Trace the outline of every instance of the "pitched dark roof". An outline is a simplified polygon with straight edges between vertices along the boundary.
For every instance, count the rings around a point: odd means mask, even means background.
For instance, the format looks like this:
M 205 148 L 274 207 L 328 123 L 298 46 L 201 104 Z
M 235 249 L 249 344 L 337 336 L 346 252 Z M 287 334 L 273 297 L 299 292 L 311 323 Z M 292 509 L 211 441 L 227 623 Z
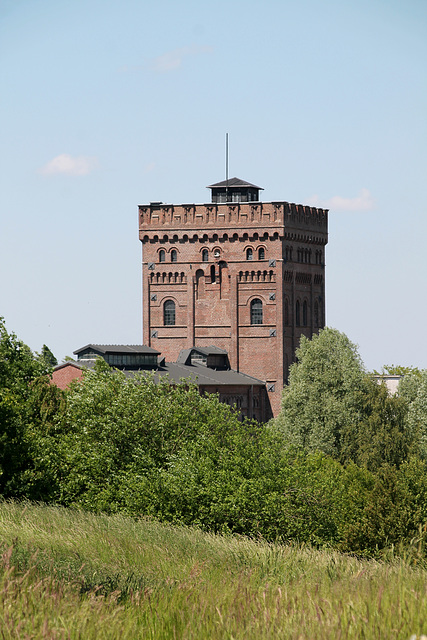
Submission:
M 264 189 L 260 187 L 240 179 L 236 177 L 234 177 L 208 186 L 207 188 L 212 188 L 227 187 L 238 187 L 251 188 L 263 190 Z
M 172 383 L 177 383 L 182 379 L 191 381 L 200 386 L 254 386 L 265 386 L 265 382 L 234 370 L 217 370 L 209 368 L 201 364 L 185 365 L 177 362 L 175 363 L 166 363 L 154 371 L 155 380 L 165 377 Z
M 231 369 L 225 370 L 218 370 L 209 368 L 202 364 L 187 364 L 191 352 L 195 351 L 207 355 L 227 355 L 227 351 L 214 346 L 194 347 L 181 351 L 177 362 L 173 363 L 161 361 L 158 365 L 144 369 L 121 368 L 125 376 L 133 376 L 139 372 L 145 375 L 155 374 L 153 378 L 157 381 L 164 377 L 173 384 L 184 379 L 203 387 L 240 386 L 265 386 L 265 382 L 245 374 Z M 73 352 L 77 354 L 89 348 L 95 352 L 104 353 L 134 353 L 159 354 L 160 352 L 143 345 L 103 345 L 89 344 Z M 95 365 L 96 359 L 83 360 L 65 363 L 61 367 L 70 364 L 79 368 L 83 367 L 91 369 Z
M 207 347 L 193 347 L 182 350 L 180 352 L 177 359 L 177 363 L 186 364 L 192 352 L 194 351 L 201 354 L 206 356 L 213 355 L 227 355 L 227 351 L 212 345 Z
M 112 353 L 117 354 L 119 353 L 124 354 L 136 353 L 143 354 L 159 355 L 161 352 L 149 347 L 142 345 L 107 345 L 93 344 L 89 344 L 73 352 L 76 355 L 88 349 L 92 349 L 94 352 L 98 352 L 102 354 Z

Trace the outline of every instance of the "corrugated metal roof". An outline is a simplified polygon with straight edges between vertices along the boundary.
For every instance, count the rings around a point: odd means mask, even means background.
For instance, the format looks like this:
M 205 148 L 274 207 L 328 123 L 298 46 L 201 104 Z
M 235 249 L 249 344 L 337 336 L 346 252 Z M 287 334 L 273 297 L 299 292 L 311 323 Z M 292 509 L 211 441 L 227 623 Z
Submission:
M 234 370 L 215 370 L 199 364 L 188 365 L 182 364 L 178 363 L 167 363 L 162 367 L 154 371 L 155 379 L 166 376 L 172 383 L 178 383 L 181 379 L 189 380 L 200 386 L 264 386 L 265 382 Z
M 118 353 L 127 354 L 133 353 L 159 355 L 161 352 L 147 346 L 143 345 L 109 345 L 93 344 L 89 344 L 73 352 L 74 354 L 78 354 L 87 349 L 91 349 L 96 352 L 103 354 L 111 353 L 118 354 Z
M 195 351 L 207 356 L 212 355 L 227 355 L 227 351 L 212 345 L 207 347 L 194 347 L 182 350 L 179 355 L 177 362 L 173 363 L 168 362 L 155 366 L 142 367 L 138 369 L 127 367 L 119 367 L 128 376 L 132 376 L 139 371 L 145 374 L 154 374 L 156 380 L 165 377 L 172 383 L 177 383 L 183 379 L 193 382 L 200 386 L 264 386 L 265 382 L 248 375 L 233 370 L 213 369 L 202 364 L 189 364 L 190 352 Z M 127 354 L 131 353 L 160 354 L 160 352 L 143 345 L 109 345 L 89 344 L 73 352 L 78 354 L 87 349 L 103 354 L 112 353 L 118 353 Z M 95 358 L 70 363 L 74 366 L 92 368 L 96 362 Z

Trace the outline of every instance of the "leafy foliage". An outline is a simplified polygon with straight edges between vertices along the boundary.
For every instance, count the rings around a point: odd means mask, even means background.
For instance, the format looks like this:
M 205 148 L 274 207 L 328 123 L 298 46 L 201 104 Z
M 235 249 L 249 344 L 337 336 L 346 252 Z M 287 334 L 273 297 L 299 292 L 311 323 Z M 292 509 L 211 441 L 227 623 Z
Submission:
M 57 359 L 56 358 L 50 349 L 44 343 L 40 355 L 40 357 L 47 365 L 51 367 L 55 367 L 58 363 Z
M 409 403 L 408 417 L 408 424 L 418 444 L 418 450 L 419 454 L 423 460 L 427 460 L 427 371 L 423 371 L 420 377 L 413 377 L 403 386 L 402 393 L 406 395 L 413 400 Z
M 378 384 L 375 380 L 369 378 L 365 379 L 365 389 L 362 397 L 361 409 L 358 421 L 350 425 L 346 430 L 346 438 L 341 450 L 341 461 L 345 463 L 351 461 L 372 471 L 377 472 L 384 464 L 399 467 L 415 449 L 416 443 L 412 433 L 407 426 L 407 417 L 408 407 L 405 401 L 399 396 L 390 396 L 385 384 Z
M 400 465 L 414 449 L 415 441 L 413 433 L 406 425 L 408 406 L 404 398 L 389 395 L 384 384 L 379 384 L 366 374 L 356 347 L 345 335 L 334 329 L 326 328 L 310 340 L 302 336 L 300 347 L 297 351 L 297 361 L 291 368 L 288 387 L 284 389 L 281 413 L 273 423 L 282 433 L 288 444 L 298 446 L 307 451 L 322 451 L 345 463 L 352 461 L 373 471 L 378 470 L 383 464 Z
M 413 539 L 424 543 L 427 514 L 427 372 L 407 374 L 397 396 L 389 396 L 386 389 L 366 374 L 355 346 L 342 333 L 326 328 L 311 340 L 303 339 L 283 399 L 283 409 L 278 419 L 267 426 L 240 420 L 238 414 L 213 395 L 200 395 L 197 387 L 184 381 L 176 386 L 144 374 L 128 377 L 122 372 L 112 369 L 101 359 L 64 393 L 49 382 L 50 362 L 34 354 L 0 323 L 0 493 L 5 497 L 17 497 L 58 503 L 97 512 L 124 512 L 134 517 L 153 516 L 163 521 L 198 526 L 208 530 L 321 545 L 331 545 L 342 550 L 377 556 L 389 545 L 409 545 Z
M 366 389 L 366 378 L 362 363 L 356 348 L 345 335 L 334 329 L 325 328 L 310 340 L 302 335 L 300 346 L 296 353 L 297 362 L 290 367 L 289 384 L 283 392 L 282 410 L 274 425 L 280 429 L 289 444 L 301 447 L 309 452 L 319 450 L 339 458 L 350 425 L 356 424 L 360 421 L 362 413 L 363 396 Z
M 40 395 L 42 387 L 46 389 L 49 385 L 49 381 L 46 375 L 50 368 L 44 358 L 37 358 L 25 344 L 17 338 L 15 334 L 7 331 L 4 320 L 0 317 L 0 493 L 5 496 L 18 496 L 23 489 L 21 485 L 23 472 L 31 466 L 31 456 L 28 443 L 28 431 L 35 422 L 43 422 L 43 415 L 45 408 Z M 57 397 L 58 391 L 51 389 L 50 394 Z
M 394 375 L 405 376 L 412 375 L 421 376 L 421 371 L 419 368 L 415 367 L 399 365 L 384 365 L 381 372 L 374 370 L 374 375 Z

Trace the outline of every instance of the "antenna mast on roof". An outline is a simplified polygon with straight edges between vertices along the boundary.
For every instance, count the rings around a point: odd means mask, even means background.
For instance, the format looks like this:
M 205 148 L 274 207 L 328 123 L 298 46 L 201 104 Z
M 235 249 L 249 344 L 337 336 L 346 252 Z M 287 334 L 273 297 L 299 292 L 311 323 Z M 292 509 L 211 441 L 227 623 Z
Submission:
M 228 133 L 226 133 L 226 200 L 228 203 L 228 165 L 229 159 L 228 140 Z

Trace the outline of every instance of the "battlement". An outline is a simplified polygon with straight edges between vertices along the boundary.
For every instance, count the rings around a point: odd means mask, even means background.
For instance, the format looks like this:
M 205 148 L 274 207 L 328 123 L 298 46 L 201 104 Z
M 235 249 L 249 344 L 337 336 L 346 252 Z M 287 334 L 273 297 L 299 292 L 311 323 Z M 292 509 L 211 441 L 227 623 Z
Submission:
M 171 230 L 193 230 L 198 231 L 202 229 L 208 232 L 210 229 L 236 231 L 261 227 L 270 233 L 276 231 L 282 237 L 284 227 L 303 229 L 315 232 L 326 232 L 328 223 L 327 215 L 328 210 L 285 202 L 270 202 L 228 203 L 188 204 L 174 205 L 155 202 L 148 205 L 139 205 L 139 220 L 140 236 L 142 240 L 145 233 L 167 228 L 169 235 Z

